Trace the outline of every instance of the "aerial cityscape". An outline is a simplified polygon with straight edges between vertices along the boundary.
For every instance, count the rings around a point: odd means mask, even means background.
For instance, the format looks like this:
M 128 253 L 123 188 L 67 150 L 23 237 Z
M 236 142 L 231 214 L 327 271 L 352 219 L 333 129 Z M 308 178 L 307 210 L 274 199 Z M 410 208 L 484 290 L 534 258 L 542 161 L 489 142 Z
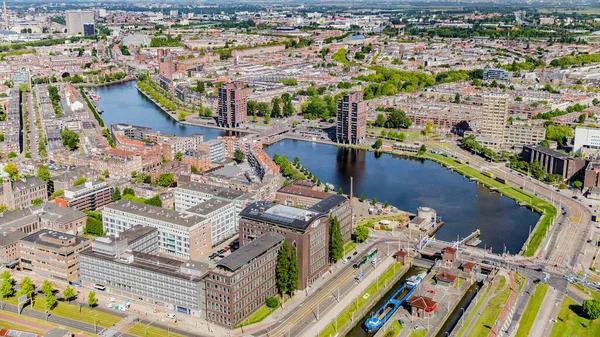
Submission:
M 273 1 L 251 0 L 143 0 L 75 1 L 11 0 L 0 5 L 0 301 L 0 336 L 203 337 L 344 337 L 571 337 L 600 336 L 600 17 L 599 1 L 430 0 L 343 1 L 335 0 Z

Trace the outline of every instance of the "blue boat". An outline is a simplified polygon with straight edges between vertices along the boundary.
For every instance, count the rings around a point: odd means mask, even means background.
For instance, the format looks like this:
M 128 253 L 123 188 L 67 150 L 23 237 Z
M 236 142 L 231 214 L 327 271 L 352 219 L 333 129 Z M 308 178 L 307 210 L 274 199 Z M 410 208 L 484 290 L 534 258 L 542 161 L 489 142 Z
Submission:
M 418 287 L 426 276 L 428 273 L 423 273 L 410 277 L 376 312 L 366 320 L 364 324 L 365 328 L 368 332 L 374 332 L 381 328 L 400 307 L 412 294 Z

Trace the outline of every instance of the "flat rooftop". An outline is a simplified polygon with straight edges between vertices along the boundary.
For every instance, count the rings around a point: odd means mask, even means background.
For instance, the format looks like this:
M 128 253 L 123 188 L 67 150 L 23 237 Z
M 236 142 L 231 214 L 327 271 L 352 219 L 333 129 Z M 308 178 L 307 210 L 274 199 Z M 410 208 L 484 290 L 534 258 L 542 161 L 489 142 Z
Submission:
M 277 204 L 266 201 L 252 203 L 240 212 L 240 217 L 250 219 L 300 231 L 304 231 L 317 219 L 325 216 L 325 214 L 310 210 L 301 209 L 289 206 Z
M 283 236 L 277 233 L 268 232 L 255 239 L 216 263 L 217 267 L 223 268 L 229 271 L 234 272 L 240 268 L 264 253 L 284 240 Z
M 89 241 L 89 239 L 82 237 L 65 233 L 55 231 L 46 229 L 33 233 L 21 239 L 23 241 L 28 242 L 47 247 L 57 249 L 68 247 L 74 247 L 80 244 L 85 241 Z M 62 242 L 70 240 L 75 239 L 72 243 L 67 245 L 55 243 L 47 240 L 48 239 L 54 240 Z
M 150 218 L 156 220 L 173 224 L 183 227 L 191 227 L 205 220 L 205 217 L 185 212 L 180 212 L 172 210 L 127 200 L 118 200 L 120 201 L 104 206 L 103 214 L 116 212 L 120 212 L 132 214 L 145 218 Z
M 201 215 L 205 217 L 214 212 L 218 210 L 231 204 L 231 201 L 227 201 L 220 199 L 212 198 L 201 203 L 186 210 L 185 212 L 189 212 Z

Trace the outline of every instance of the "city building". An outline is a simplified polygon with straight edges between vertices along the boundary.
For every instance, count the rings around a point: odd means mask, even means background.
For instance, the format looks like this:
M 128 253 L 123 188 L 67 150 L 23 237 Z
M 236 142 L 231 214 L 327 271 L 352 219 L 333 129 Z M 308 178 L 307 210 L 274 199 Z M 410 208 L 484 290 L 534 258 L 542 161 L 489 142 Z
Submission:
M 329 218 L 327 214 L 288 206 L 275 204 L 267 201 L 252 203 L 240 212 L 239 231 L 239 238 L 241 247 L 251 243 L 255 239 L 266 233 L 273 232 L 283 235 L 290 245 L 297 249 L 299 276 L 298 289 L 303 290 L 327 272 L 329 255 L 328 250 L 328 241 Z
M 336 137 L 336 141 L 339 143 L 352 144 L 360 144 L 364 142 L 366 135 L 367 105 L 362 96 L 362 92 L 357 92 L 345 95 L 338 101 L 337 114 Z
M 521 146 L 529 144 L 538 144 L 545 139 L 546 131 L 544 127 L 531 126 L 523 125 L 510 125 L 506 127 L 504 134 L 504 141 L 502 145 L 505 148 L 521 147 Z
M 523 161 L 530 163 L 534 162 L 538 162 L 541 166 L 548 174 L 559 175 L 565 180 L 569 180 L 587 166 L 586 160 L 582 158 L 575 158 L 566 154 L 538 145 L 528 145 L 523 147 L 521 156 Z
M 594 128 L 582 127 L 578 127 L 575 129 L 574 144 L 573 151 L 577 154 L 581 152 L 588 153 L 592 154 L 597 152 L 600 148 L 600 129 Z
M 55 204 L 66 207 L 71 207 L 81 211 L 86 210 L 94 210 L 112 202 L 112 188 L 104 181 L 97 180 L 92 182 L 85 182 L 84 184 L 73 187 L 64 191 L 63 196 L 55 198 Z
M 198 145 L 197 149 L 206 153 L 209 154 L 210 163 L 215 163 L 223 161 L 225 159 L 224 152 L 224 142 L 220 139 L 215 139 L 208 141 Z
M 1 213 L 0 222 L 0 231 L 20 231 L 27 234 L 33 233 L 43 229 L 48 229 L 74 235 L 81 234 L 86 223 L 87 218 L 86 214 L 73 208 L 58 206 L 50 201 L 46 203 L 29 207 L 24 209 Z
M 19 242 L 19 263 L 21 269 L 35 273 L 38 277 L 65 282 L 78 282 L 80 269 L 79 264 L 79 253 L 91 245 L 91 240 L 83 237 L 73 235 L 46 229 L 33 233 L 23 238 Z
M 208 226 L 210 227 L 211 239 L 212 247 L 227 239 L 233 236 L 237 233 L 236 211 L 236 206 L 232 201 L 215 198 L 212 198 L 187 209 L 186 211 L 195 214 L 200 215 L 207 219 Z
M 216 263 L 216 268 L 209 270 L 205 278 L 207 321 L 232 329 L 257 310 L 265 305 L 266 298 L 277 295 L 276 276 L 275 271 L 277 263 L 277 253 L 284 239 L 282 235 L 275 233 L 266 233 L 253 240 L 251 244 L 247 244 Z
M 486 68 L 488 67 L 484 68 L 483 79 L 487 81 L 488 80 L 496 80 L 509 81 L 510 79 L 510 72 L 504 69 L 492 68 Z
M 480 142 L 484 145 L 494 149 L 500 148 L 504 140 L 504 133 L 506 128 L 506 124 L 508 111 L 508 95 L 502 94 L 488 94 L 483 97 L 483 100 L 481 134 L 483 137 Z
M 6 205 L 8 209 L 26 208 L 33 205 L 33 202 L 41 200 L 43 202 L 48 200 L 47 183 L 38 177 L 21 178 L 21 180 L 11 181 L 8 177 L 4 177 L 2 188 L 0 191 L 0 204 Z
M 8 268 L 12 268 L 19 264 L 19 253 L 18 242 L 23 238 L 27 236 L 24 232 L 18 231 L 3 231 L 0 237 L 0 262 L 4 267 Z
M 84 23 L 83 26 L 83 34 L 84 36 L 88 36 L 95 35 L 95 28 L 94 23 Z
M 246 151 L 246 155 L 248 162 L 254 169 L 256 173 L 262 181 L 268 175 L 275 175 L 279 174 L 279 167 L 271 158 L 262 148 L 262 146 L 256 145 L 250 145 Z
M 218 89 L 218 116 L 217 120 L 219 125 L 231 128 L 237 128 L 243 123 L 247 121 L 247 106 L 248 92 L 243 83 L 241 82 L 234 82 L 230 83 L 224 84 Z
M 67 33 L 70 35 L 84 34 L 84 24 L 94 24 L 94 12 L 90 10 L 67 10 L 65 16 L 67 29 Z
M 207 201 L 211 199 L 218 199 L 231 202 L 235 205 L 236 225 L 239 219 L 238 215 L 247 204 L 249 199 L 247 194 L 242 191 L 217 186 L 208 184 L 190 181 L 180 181 L 178 185 L 175 189 L 174 197 L 175 199 L 175 210 L 180 211 L 185 211 L 199 204 Z
M 345 195 L 332 194 L 310 207 L 308 210 L 317 212 L 327 214 L 331 217 L 337 218 L 340 224 L 340 229 L 343 241 L 346 243 L 351 240 L 352 230 L 352 219 L 353 217 L 351 204 L 349 199 Z
M 137 225 L 154 227 L 158 229 L 160 251 L 184 259 L 197 259 L 204 253 L 208 252 L 212 247 L 211 243 L 210 220 L 197 214 L 180 212 L 131 201 L 121 200 L 105 206 L 102 213 L 103 217 L 103 225 L 108 234 L 119 234 Z
M 184 262 L 159 256 L 148 252 L 157 250 L 159 245 L 156 230 L 148 232 L 147 227 L 137 226 L 123 232 L 118 237 L 111 235 L 98 238 L 91 243 L 91 247 L 80 253 L 81 281 L 84 286 L 103 285 L 112 293 L 142 301 L 167 309 L 199 317 L 205 317 L 206 308 L 204 282 L 201 277 L 206 274 L 208 266 L 203 263 L 192 261 Z

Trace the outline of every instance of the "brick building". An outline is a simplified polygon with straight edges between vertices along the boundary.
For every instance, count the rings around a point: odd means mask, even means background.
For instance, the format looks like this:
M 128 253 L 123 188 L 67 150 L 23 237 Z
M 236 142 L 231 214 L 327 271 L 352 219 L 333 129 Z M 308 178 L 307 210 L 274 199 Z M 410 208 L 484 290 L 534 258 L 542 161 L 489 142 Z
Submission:
M 248 92 L 243 83 L 241 82 L 235 82 L 222 85 L 218 92 L 218 116 L 217 120 L 219 125 L 226 127 L 233 128 L 239 127 L 243 123 L 247 121 L 247 106 Z

